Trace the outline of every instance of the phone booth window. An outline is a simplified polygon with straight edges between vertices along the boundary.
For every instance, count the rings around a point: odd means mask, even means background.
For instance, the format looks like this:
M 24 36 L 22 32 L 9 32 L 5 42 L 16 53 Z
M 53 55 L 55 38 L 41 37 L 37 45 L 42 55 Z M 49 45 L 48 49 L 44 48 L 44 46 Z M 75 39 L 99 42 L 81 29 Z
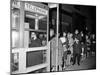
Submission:
M 26 22 L 25 27 L 25 34 L 26 34 L 27 34 L 27 39 L 24 41 L 28 40 L 27 47 L 32 48 L 43 47 L 47 45 L 47 16 L 45 15 L 40 14 L 32 12 L 26 11 L 25 12 L 25 24 Z M 46 62 L 46 51 L 44 50 L 40 51 L 42 50 L 38 51 L 33 51 L 27 52 L 26 63 L 26 67 L 30 67 L 36 65 L 41 64 Z M 25 35 L 25 36 L 26 39 L 26 35 Z
M 34 13 L 28 12 L 26 10 L 25 15 L 26 13 L 25 19 L 25 23 L 29 23 L 28 24 L 27 28 L 25 25 L 25 30 L 29 33 L 26 35 L 30 36 L 27 38 L 29 39 L 28 42 L 29 40 L 28 47 L 29 47 L 33 48 L 31 47 L 37 47 L 46 46 L 47 44 L 47 16 L 42 15 Z

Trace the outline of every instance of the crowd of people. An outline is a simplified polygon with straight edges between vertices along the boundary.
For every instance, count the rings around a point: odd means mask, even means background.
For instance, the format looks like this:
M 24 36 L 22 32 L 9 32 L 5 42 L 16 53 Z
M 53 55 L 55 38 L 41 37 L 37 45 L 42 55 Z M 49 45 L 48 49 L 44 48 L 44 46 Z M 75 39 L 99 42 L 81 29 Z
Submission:
M 81 61 L 83 61 L 87 58 L 92 55 L 95 55 L 96 51 L 96 38 L 95 34 L 89 34 L 91 33 L 84 34 L 83 31 L 78 32 L 80 31 L 77 28 L 74 33 L 68 32 L 62 32 L 62 34 L 59 33 L 58 37 L 57 35 L 54 31 L 54 29 L 50 29 L 50 41 L 49 39 L 50 45 L 50 69 L 51 73 L 53 71 L 62 71 L 66 69 L 68 67 L 72 65 L 74 66 L 76 63 L 79 67 L 81 65 Z M 30 47 L 36 47 L 45 46 L 47 42 L 46 41 L 47 35 L 45 34 L 39 34 L 39 36 L 37 36 L 35 32 L 32 32 L 31 35 L 31 40 L 29 46 Z M 41 61 L 36 61 L 39 62 L 43 61 L 43 54 L 46 52 L 37 52 L 36 54 L 32 54 L 29 58 L 33 59 L 34 55 L 40 54 L 39 57 L 41 54 Z M 31 62 L 27 62 L 30 64 L 28 65 L 33 65 L 34 60 L 32 63 L 32 60 L 28 60 Z M 58 59 L 56 58 L 57 56 L 57 48 L 58 50 Z M 58 49 L 57 46 L 57 36 L 58 38 Z M 58 65 L 56 70 L 56 64 Z
M 95 34 L 89 34 L 91 33 L 84 34 L 83 31 L 79 32 L 78 28 L 77 30 L 76 28 L 75 33 L 67 32 L 63 32 L 62 36 L 61 37 L 59 33 L 58 44 L 58 71 L 62 71 L 63 70 L 71 65 L 72 65 L 74 66 L 77 62 L 78 67 L 79 66 L 81 65 L 81 61 L 83 61 L 87 58 L 92 55 L 95 55 L 96 51 L 96 39 Z M 50 48 L 52 49 L 50 49 L 51 53 L 51 71 L 56 71 L 56 67 L 55 69 L 56 65 L 55 67 L 57 61 L 56 60 L 56 42 L 57 44 L 56 34 L 54 34 L 54 30 L 52 28 L 50 31 L 50 36 L 52 39 L 50 40 L 51 44 Z

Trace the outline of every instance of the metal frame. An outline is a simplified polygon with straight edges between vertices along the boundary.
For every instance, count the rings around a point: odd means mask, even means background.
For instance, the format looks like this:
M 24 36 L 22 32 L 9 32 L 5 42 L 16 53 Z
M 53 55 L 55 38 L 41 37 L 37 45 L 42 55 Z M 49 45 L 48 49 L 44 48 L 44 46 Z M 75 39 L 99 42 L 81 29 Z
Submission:
M 56 22 L 56 63 L 55 68 L 56 66 L 56 71 L 58 71 L 58 61 L 59 63 L 58 58 L 58 43 L 59 31 L 59 4 L 49 4 L 49 6 L 48 4 L 49 8 L 53 9 L 51 8 L 57 8 L 57 15 L 56 19 L 57 17 Z
M 57 23 L 57 38 L 56 51 L 56 71 L 58 71 L 58 45 L 59 47 L 58 43 L 59 31 L 59 4 L 57 4 L 57 18 L 56 23 L 57 21 L 56 25 Z

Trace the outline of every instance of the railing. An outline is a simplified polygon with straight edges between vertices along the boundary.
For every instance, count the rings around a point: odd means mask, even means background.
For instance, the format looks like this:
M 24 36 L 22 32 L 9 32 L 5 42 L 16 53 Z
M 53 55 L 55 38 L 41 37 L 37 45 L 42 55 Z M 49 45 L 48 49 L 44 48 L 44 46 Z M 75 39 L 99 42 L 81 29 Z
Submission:
M 50 46 L 45 46 L 43 47 L 28 48 L 20 48 L 12 49 L 12 53 L 19 53 L 18 56 L 19 54 L 18 59 L 19 57 L 18 62 L 19 66 L 18 64 L 18 70 L 17 71 L 13 71 L 12 74 L 16 74 L 25 73 L 31 72 L 39 69 L 46 68 L 47 72 L 50 72 L 50 48 L 49 50 Z M 45 49 L 46 53 L 47 61 L 45 63 L 37 65 L 30 67 L 27 68 L 26 65 L 26 54 L 27 52 L 36 51 L 44 51 Z M 48 45 L 50 45 L 49 43 Z

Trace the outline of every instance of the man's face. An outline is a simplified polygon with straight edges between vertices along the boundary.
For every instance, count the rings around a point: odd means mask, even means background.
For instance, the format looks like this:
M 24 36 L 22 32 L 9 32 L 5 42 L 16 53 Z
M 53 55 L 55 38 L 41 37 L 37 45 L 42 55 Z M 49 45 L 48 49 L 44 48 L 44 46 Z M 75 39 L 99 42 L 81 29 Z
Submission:
M 78 34 L 78 30 L 77 31 L 76 29 L 75 34 Z
M 67 38 L 70 38 L 70 33 L 68 33 L 67 36 Z
M 31 38 L 35 38 L 36 36 L 37 35 L 33 32 L 32 31 Z
M 84 36 L 83 32 L 81 32 L 81 36 Z
M 93 33 L 93 38 L 95 38 L 95 35 Z
M 88 39 L 88 36 L 86 34 L 86 39 Z
M 64 31 L 63 34 L 64 38 L 66 35 L 66 33 Z
M 41 34 L 40 33 L 39 38 L 43 38 L 43 34 Z
M 70 34 L 71 39 L 73 35 L 74 34 Z

